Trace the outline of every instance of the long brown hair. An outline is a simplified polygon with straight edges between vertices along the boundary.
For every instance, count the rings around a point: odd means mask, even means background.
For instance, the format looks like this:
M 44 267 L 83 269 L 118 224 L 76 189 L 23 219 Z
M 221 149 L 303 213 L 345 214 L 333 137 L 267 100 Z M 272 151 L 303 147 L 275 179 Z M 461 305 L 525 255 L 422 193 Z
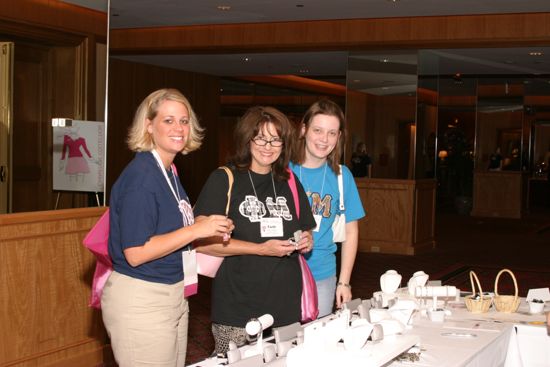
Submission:
M 236 125 L 234 132 L 235 153 L 229 161 L 240 171 L 249 170 L 252 160 L 250 145 L 253 138 L 256 137 L 264 126 L 269 123 L 273 124 L 279 136 L 283 141 L 280 155 L 276 161 L 272 164 L 272 170 L 274 177 L 278 180 L 288 180 L 289 176 L 287 169 L 290 158 L 290 151 L 294 140 L 293 127 L 286 115 L 272 107 L 256 106 L 248 109 Z
M 323 98 L 313 103 L 305 113 L 297 130 L 294 148 L 292 154 L 292 160 L 298 164 L 303 164 L 305 161 L 305 136 L 315 115 L 327 115 L 336 117 L 339 121 L 339 127 L 340 135 L 337 144 L 327 158 L 329 167 L 337 174 L 341 173 L 339 166 L 343 149 L 346 139 L 345 117 L 343 112 L 339 105 L 329 99 Z M 305 127 L 305 131 L 302 135 L 302 127 Z

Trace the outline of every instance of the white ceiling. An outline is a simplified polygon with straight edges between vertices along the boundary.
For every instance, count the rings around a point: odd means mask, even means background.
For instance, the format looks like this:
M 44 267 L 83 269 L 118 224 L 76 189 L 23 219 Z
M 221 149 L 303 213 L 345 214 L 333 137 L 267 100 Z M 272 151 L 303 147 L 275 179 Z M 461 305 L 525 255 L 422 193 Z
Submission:
M 209 24 L 243 23 L 332 19 L 381 18 L 407 16 L 421 16 L 508 13 L 550 12 L 550 0 L 338 0 L 147 0 L 110 0 L 110 28 L 125 28 Z M 292 74 L 335 81 L 344 80 L 348 71 L 348 81 L 353 88 L 376 94 L 404 93 L 413 90 L 416 82 L 417 51 L 397 52 L 388 51 L 355 55 L 348 60 L 348 52 L 323 52 L 203 55 L 132 55 L 119 58 L 185 70 L 221 76 Z M 439 61 L 432 63 L 421 62 L 421 74 L 491 74 L 495 75 L 514 74 L 550 75 L 550 48 L 528 48 L 441 50 L 434 51 L 430 59 Z M 100 10 L 107 9 L 107 0 L 65 0 L 67 2 Z M 528 54 L 533 51 L 540 51 L 543 55 L 534 57 Z M 231 6 L 231 10 L 218 10 L 219 5 Z

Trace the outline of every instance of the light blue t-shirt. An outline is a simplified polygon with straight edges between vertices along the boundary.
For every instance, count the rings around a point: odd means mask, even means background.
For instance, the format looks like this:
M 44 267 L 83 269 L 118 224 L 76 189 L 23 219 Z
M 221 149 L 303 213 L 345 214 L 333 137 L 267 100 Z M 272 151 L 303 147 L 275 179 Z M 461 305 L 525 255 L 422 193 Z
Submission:
M 316 280 L 323 280 L 336 274 L 336 258 L 335 254 L 337 247 L 333 240 L 332 225 L 335 217 L 339 212 L 339 194 L 337 176 L 327 163 L 317 168 L 306 168 L 291 162 L 290 167 L 302 184 L 308 197 L 314 215 L 320 215 L 322 219 L 318 231 L 313 231 L 314 245 L 313 250 L 305 256 Z M 366 215 L 354 180 L 350 171 L 346 166 L 342 166 L 346 222 L 357 221 Z

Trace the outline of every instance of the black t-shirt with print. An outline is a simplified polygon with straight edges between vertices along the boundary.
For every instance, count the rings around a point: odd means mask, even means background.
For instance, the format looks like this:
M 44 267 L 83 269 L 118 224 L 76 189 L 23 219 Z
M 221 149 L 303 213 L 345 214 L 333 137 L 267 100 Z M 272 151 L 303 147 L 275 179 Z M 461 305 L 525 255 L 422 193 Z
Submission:
M 219 324 L 242 327 L 252 318 L 268 313 L 274 317 L 274 327 L 281 326 L 300 321 L 301 313 L 301 273 L 297 254 L 293 252 L 292 256 L 276 257 L 244 255 L 226 257 L 217 273 L 212 290 L 212 321 Z M 296 230 L 309 230 L 315 227 L 315 222 L 304 190 L 300 183 L 296 180 L 300 204 L 300 219 L 297 219 L 293 197 L 287 181 L 272 181 L 271 173 L 264 175 L 233 170 L 234 179 L 228 216 L 233 220 L 235 227 L 232 238 L 256 243 L 260 246 L 266 241 L 272 238 L 281 239 L 290 239 Z M 195 215 L 224 214 L 227 200 L 228 179 L 225 170 L 217 169 L 209 177 L 202 190 L 194 209 Z M 261 237 L 260 220 L 261 216 L 270 217 L 282 217 L 284 235 L 280 237 Z M 274 185 L 278 200 L 274 200 Z M 255 200 L 257 195 L 259 203 Z

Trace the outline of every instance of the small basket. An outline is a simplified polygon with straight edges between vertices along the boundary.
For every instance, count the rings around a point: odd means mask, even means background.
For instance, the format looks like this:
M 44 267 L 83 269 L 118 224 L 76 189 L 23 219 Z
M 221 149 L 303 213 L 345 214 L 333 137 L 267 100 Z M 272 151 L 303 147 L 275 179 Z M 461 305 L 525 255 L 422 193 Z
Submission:
M 472 289 L 472 295 L 465 296 L 465 303 L 468 310 L 473 313 L 484 313 L 488 312 L 492 302 L 492 296 L 483 295 L 483 293 L 477 276 L 474 271 L 470 271 L 470 278 Z M 476 288 L 474 283 L 474 279 L 477 286 L 479 293 L 479 297 L 480 298 L 476 299 Z
M 516 279 L 512 271 L 508 269 L 503 269 L 496 275 L 494 290 L 495 294 L 494 301 L 495 307 L 497 311 L 507 313 L 512 313 L 516 312 L 518 308 L 520 303 L 520 299 L 518 296 L 518 288 Z M 513 281 L 515 289 L 514 295 L 498 295 L 498 284 L 500 277 L 504 272 L 509 273 Z

